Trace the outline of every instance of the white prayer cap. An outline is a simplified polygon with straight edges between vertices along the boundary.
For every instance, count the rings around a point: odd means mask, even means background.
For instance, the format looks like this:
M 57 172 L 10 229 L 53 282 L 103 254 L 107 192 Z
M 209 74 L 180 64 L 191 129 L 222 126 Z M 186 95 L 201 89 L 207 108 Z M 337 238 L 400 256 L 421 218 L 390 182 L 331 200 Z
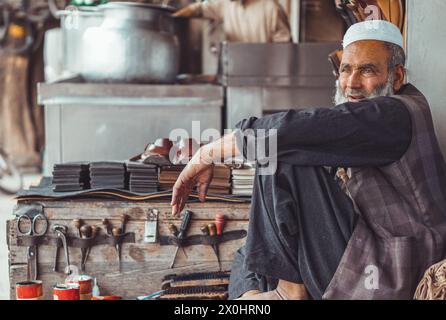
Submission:
M 383 20 L 371 20 L 357 23 L 351 26 L 347 31 L 344 37 L 343 44 L 344 49 L 349 45 L 357 41 L 366 40 L 375 40 L 387 42 L 394 44 L 403 48 L 404 44 L 403 37 L 400 31 L 397 26 L 390 22 Z

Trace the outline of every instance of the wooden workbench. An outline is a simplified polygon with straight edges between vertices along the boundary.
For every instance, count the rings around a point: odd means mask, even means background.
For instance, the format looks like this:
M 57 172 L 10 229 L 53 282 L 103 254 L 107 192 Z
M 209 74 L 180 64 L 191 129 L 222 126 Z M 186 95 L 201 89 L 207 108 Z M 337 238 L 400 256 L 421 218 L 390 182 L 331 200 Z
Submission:
M 135 232 L 135 243 L 125 243 L 122 247 L 122 265 L 120 273 L 115 247 L 108 245 L 93 246 L 84 273 L 97 278 L 102 295 L 117 295 L 130 299 L 160 290 L 162 278 L 166 275 L 206 271 L 218 271 L 217 259 L 211 247 L 206 245 L 196 245 L 185 248 L 187 256 L 180 250 L 176 259 L 174 269 L 169 269 L 176 247 L 174 246 L 162 246 L 158 243 L 144 243 L 144 230 L 148 212 L 154 209 L 158 209 L 158 236 L 169 235 L 168 224 L 172 222 L 179 227 L 182 221 L 177 217 L 173 218 L 170 213 L 170 205 L 166 202 L 157 201 L 143 202 L 132 202 L 97 200 L 74 200 L 64 201 L 20 202 L 14 210 L 16 212 L 22 207 L 28 205 L 42 204 L 44 213 L 49 221 L 48 235 L 52 235 L 51 226 L 57 223 L 68 226 L 68 235 L 77 237 L 77 231 L 72 224 L 72 220 L 78 218 L 90 225 L 97 225 L 102 228 L 101 220 L 106 217 L 115 225 L 119 224 L 119 216 L 124 213 L 130 217 L 125 232 Z M 249 204 L 213 202 L 187 204 L 186 208 L 194 213 L 188 235 L 201 234 L 200 228 L 203 224 L 213 222 L 217 212 L 222 212 L 227 218 L 225 231 L 247 229 Z M 10 297 L 15 300 L 15 283 L 27 279 L 27 264 L 26 247 L 17 246 L 16 219 L 7 221 L 7 237 L 9 252 Z M 54 262 L 55 247 L 40 245 L 38 251 L 39 273 L 38 279 L 43 281 L 45 299 L 52 299 L 52 286 L 57 283 L 62 283 L 66 276 L 62 273 L 54 273 L 52 269 Z M 219 248 L 224 271 L 229 270 L 235 251 L 244 244 L 246 238 L 223 243 Z M 81 249 L 77 248 L 69 248 L 71 264 L 80 266 Z M 62 248 L 59 252 L 59 260 L 60 271 L 66 265 Z

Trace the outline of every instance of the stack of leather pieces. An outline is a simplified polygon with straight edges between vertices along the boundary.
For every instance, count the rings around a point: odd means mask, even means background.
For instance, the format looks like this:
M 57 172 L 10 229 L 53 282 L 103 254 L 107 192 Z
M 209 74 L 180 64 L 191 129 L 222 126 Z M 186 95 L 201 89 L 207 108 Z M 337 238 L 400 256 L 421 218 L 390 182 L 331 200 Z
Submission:
M 154 144 L 160 144 L 162 142 L 168 147 L 164 148 L 166 149 L 170 146 L 169 153 L 173 159 L 171 159 L 173 164 L 169 165 L 161 166 L 160 175 L 160 187 L 161 191 L 171 190 L 185 166 L 185 165 L 190 159 L 199 147 L 199 145 L 192 139 L 182 139 L 175 146 L 173 143 L 169 144 L 167 139 L 161 139 L 164 141 L 156 141 L 158 142 Z
M 89 169 L 90 173 L 90 184 L 92 189 L 125 189 L 126 185 L 126 174 L 125 167 L 123 162 L 104 161 L 102 162 L 92 162 Z
M 158 166 L 149 164 L 145 164 L 140 162 L 129 162 L 126 164 L 129 186 L 129 190 L 132 192 L 145 194 L 150 193 L 158 192 L 159 186 L 159 173 Z
M 161 192 L 162 191 L 171 190 L 185 166 L 183 165 L 174 165 L 170 166 L 165 166 L 161 167 L 160 172 L 159 183 Z
M 254 182 L 255 176 L 255 169 L 254 165 L 244 164 L 240 166 L 232 169 L 232 194 L 239 196 L 252 196 Z
M 231 190 L 231 181 L 230 183 L 231 175 L 231 171 L 230 167 L 223 165 L 215 165 L 214 168 L 213 178 L 210 184 L 208 191 L 208 193 L 213 194 L 221 194 L 225 195 L 230 194 Z
M 89 164 L 81 162 L 71 162 L 73 163 L 58 164 L 54 165 L 52 182 L 53 186 L 53 190 L 56 192 L 68 192 L 79 191 L 87 189 L 90 187 L 89 178 Z

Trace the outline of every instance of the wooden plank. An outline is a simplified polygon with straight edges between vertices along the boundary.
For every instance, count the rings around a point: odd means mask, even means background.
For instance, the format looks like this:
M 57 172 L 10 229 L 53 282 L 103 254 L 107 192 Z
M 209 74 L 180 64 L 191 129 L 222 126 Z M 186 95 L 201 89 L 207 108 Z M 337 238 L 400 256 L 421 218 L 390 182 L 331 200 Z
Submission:
M 145 224 L 146 220 L 136 220 L 130 219 L 126 224 L 126 232 L 135 232 L 136 242 L 140 241 L 143 242 L 144 238 Z M 74 227 L 71 219 L 49 219 L 49 225 L 47 235 L 55 234 L 51 231 L 53 226 L 56 224 L 61 224 L 68 227 L 68 236 L 78 236 L 78 231 Z M 171 221 L 170 220 L 158 220 L 158 236 L 166 236 L 171 235 L 167 227 L 171 222 L 179 228 L 181 224 L 181 220 L 175 220 Z M 206 224 L 212 223 L 216 220 L 200 220 L 192 219 L 188 233 L 190 235 L 201 234 L 200 227 Z M 226 222 L 224 231 L 244 229 L 249 222 L 246 220 L 227 220 Z M 9 220 L 8 240 L 11 245 L 17 245 L 17 220 Z M 106 234 L 102 223 L 102 219 L 81 219 L 85 224 L 98 226 L 100 234 Z M 112 226 L 120 226 L 120 221 L 115 219 L 108 219 Z M 37 226 L 40 226 L 40 221 L 38 221 Z
M 151 244 L 144 243 L 144 222 L 128 223 L 127 232 L 135 232 L 135 239 L 136 243 L 132 244 L 124 243 L 122 249 L 122 261 L 134 261 L 139 262 L 143 260 L 160 260 L 168 262 L 173 253 L 175 246 L 161 246 L 159 243 Z M 214 254 L 212 248 L 207 245 L 196 245 L 194 246 L 185 247 L 186 253 L 191 261 L 205 261 L 214 260 Z M 116 259 L 115 247 L 107 245 L 99 245 L 92 248 L 90 253 L 89 262 L 102 261 L 114 262 Z M 10 256 L 12 264 L 21 263 L 26 263 L 26 247 L 17 247 L 17 236 L 12 236 L 10 240 Z M 220 248 L 221 260 L 232 260 L 233 252 L 243 245 L 247 238 L 221 243 Z M 39 263 L 52 263 L 54 260 L 54 253 L 55 247 L 39 245 Z M 229 221 L 224 231 L 239 230 L 247 230 L 247 221 L 243 225 L 238 222 Z M 197 223 L 194 220 L 191 224 L 188 235 L 192 235 L 201 234 L 200 228 L 203 222 Z M 70 258 L 73 262 L 80 261 L 80 248 L 69 248 Z M 170 235 L 167 222 L 163 221 L 159 223 L 159 235 Z M 50 223 L 66 224 L 69 228 L 69 235 L 76 236 L 74 229 L 69 221 L 61 221 L 57 220 Z M 16 232 L 16 221 L 11 221 L 10 235 Z M 178 261 L 181 262 L 183 254 L 178 254 Z M 61 264 L 63 256 L 61 249 L 59 257 Z
M 122 262 L 120 271 L 114 246 L 102 245 L 92 247 L 89 259 L 86 265 L 86 273 L 97 277 L 104 294 L 113 294 L 120 295 L 126 298 L 134 298 L 139 295 L 145 295 L 160 289 L 162 278 L 168 274 L 190 273 L 204 271 L 218 271 L 218 263 L 213 250 L 210 246 L 202 245 L 191 246 L 185 248 L 187 256 L 179 249 L 174 270 L 169 268 L 176 249 L 176 246 L 162 246 L 158 243 L 152 244 L 144 243 L 144 231 L 147 211 L 151 209 L 159 209 L 158 230 L 158 236 L 170 235 L 168 228 L 169 223 L 174 223 L 179 227 L 181 219 L 170 216 L 170 205 L 165 202 L 150 202 L 138 203 L 114 201 L 58 201 L 54 202 L 41 202 L 50 224 L 48 234 L 52 235 L 51 226 L 55 224 L 62 224 L 68 226 L 68 235 L 77 236 L 77 231 L 72 224 L 72 218 L 82 218 L 88 225 L 98 225 L 102 228 L 101 219 L 105 218 L 109 219 L 113 225 L 120 225 L 119 217 L 123 212 L 131 216 L 126 226 L 126 232 L 135 232 L 135 243 L 122 245 Z M 223 212 L 228 218 L 225 231 L 248 229 L 249 204 L 218 203 L 209 202 L 189 204 L 187 208 L 195 213 L 189 230 L 188 235 L 201 234 L 200 226 L 213 222 L 217 212 Z M 20 281 L 26 280 L 26 247 L 17 247 L 17 237 L 16 220 L 9 220 L 8 225 L 8 235 L 10 267 L 11 299 L 15 296 L 14 284 Z M 58 282 L 63 282 L 65 277 L 63 273 L 52 273 L 55 247 L 41 245 L 38 250 L 40 279 L 45 283 L 45 298 L 52 298 L 51 286 Z M 230 270 L 234 254 L 245 242 L 245 238 L 224 243 L 220 245 L 220 251 L 223 269 Z M 81 250 L 77 248 L 70 248 L 70 259 L 72 264 L 79 266 L 81 258 Z M 63 270 L 65 264 L 62 248 L 59 252 L 59 269 Z M 26 204 L 20 203 L 19 207 Z
M 176 247 L 171 246 L 161 247 L 165 250 L 160 250 L 155 246 L 148 247 L 135 244 L 122 246 L 121 258 L 122 266 L 146 262 L 160 264 L 165 268 L 169 268 L 176 249 Z M 197 263 L 217 263 L 216 255 L 210 246 L 199 245 L 197 246 L 185 248 L 186 256 L 182 250 L 179 250 L 175 262 L 175 266 L 188 266 Z M 86 269 L 95 269 L 94 266 L 102 263 L 106 263 L 117 266 L 118 264 L 117 254 L 114 247 L 97 246 L 92 248 L 86 265 Z M 46 265 L 53 267 L 54 259 L 55 248 L 39 246 L 38 256 L 39 268 Z M 220 258 L 222 262 L 233 260 L 234 252 L 238 250 L 244 243 L 239 243 L 229 246 L 224 244 L 219 247 L 220 254 Z M 26 247 L 12 247 L 10 253 L 10 264 L 26 264 Z M 80 267 L 81 255 L 80 249 L 69 249 L 70 264 Z M 61 272 L 65 266 L 65 262 L 62 251 L 60 249 L 58 263 Z
M 27 279 L 27 265 L 25 264 L 21 264 L 19 265 L 10 265 L 9 268 L 9 273 L 10 293 L 10 299 L 15 299 L 16 297 L 15 290 L 15 286 L 17 282 L 23 281 Z
M 171 205 L 165 202 L 128 202 L 112 201 L 108 202 L 96 201 L 65 201 L 63 202 L 58 201 L 54 202 L 40 202 L 44 207 L 44 211 L 49 219 L 73 219 L 77 218 L 88 219 L 100 219 L 105 218 L 118 219 L 121 214 L 127 214 L 134 220 L 146 220 L 147 215 L 151 210 L 155 209 L 159 210 L 159 218 L 167 220 L 176 220 L 179 218 L 171 216 Z M 190 210 L 194 212 L 194 219 L 214 219 L 216 213 L 221 212 L 230 220 L 247 220 L 249 217 L 249 210 L 250 204 L 234 204 L 218 202 L 207 202 L 205 203 L 194 203 L 186 205 L 185 210 Z M 16 210 L 25 205 L 20 203 Z

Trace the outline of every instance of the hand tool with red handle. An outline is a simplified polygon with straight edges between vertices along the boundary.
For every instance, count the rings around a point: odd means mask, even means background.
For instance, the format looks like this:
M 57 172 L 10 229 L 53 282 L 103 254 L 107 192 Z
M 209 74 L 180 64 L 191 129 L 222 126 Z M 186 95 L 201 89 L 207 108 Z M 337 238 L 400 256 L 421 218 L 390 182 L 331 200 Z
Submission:
M 220 257 L 219 252 L 219 247 L 218 243 L 216 243 L 212 245 L 212 247 L 217 258 L 218 263 L 220 272 L 222 270 L 221 265 Z M 211 237 L 215 237 L 218 235 L 217 232 L 217 228 L 215 223 L 208 224 L 209 234 Z
M 226 221 L 225 221 L 226 219 L 223 213 L 217 213 L 215 219 L 216 231 L 217 235 L 221 235 L 223 232 L 225 225 Z

